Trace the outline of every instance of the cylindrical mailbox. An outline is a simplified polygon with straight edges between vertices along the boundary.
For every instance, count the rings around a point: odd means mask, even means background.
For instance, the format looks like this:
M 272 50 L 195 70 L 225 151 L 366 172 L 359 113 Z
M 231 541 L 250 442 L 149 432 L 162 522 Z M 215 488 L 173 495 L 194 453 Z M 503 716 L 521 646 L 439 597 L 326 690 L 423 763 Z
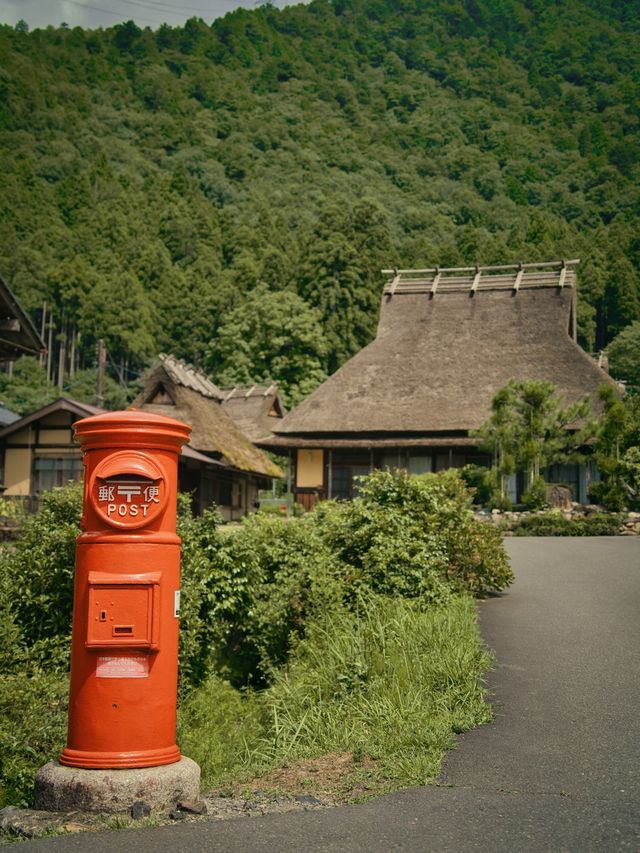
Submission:
M 175 741 L 180 580 L 180 540 L 176 533 L 177 458 L 192 429 L 180 421 L 132 409 L 82 419 L 73 425 L 84 454 L 84 494 L 82 532 L 77 540 L 69 713 L 67 744 L 59 759 L 62 764 L 85 768 L 139 768 L 175 763 L 181 756 Z

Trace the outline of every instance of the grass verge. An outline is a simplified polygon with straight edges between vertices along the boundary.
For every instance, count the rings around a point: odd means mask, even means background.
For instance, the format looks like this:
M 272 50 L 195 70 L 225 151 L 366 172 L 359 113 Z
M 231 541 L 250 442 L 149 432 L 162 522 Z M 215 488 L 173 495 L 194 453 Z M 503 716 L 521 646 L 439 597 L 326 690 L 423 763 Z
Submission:
M 180 710 L 179 735 L 182 750 L 202 766 L 204 786 L 225 786 L 231 792 L 241 785 L 248 789 L 273 787 L 293 793 L 328 793 L 343 801 L 402 787 L 429 783 L 437 777 L 445 751 L 454 745 L 454 735 L 491 719 L 481 681 L 491 661 L 478 633 L 474 603 L 468 596 L 453 597 L 441 606 L 424 608 L 420 602 L 369 595 L 354 612 L 340 611 L 325 615 L 308 626 L 306 638 L 296 646 L 286 667 L 274 675 L 272 685 L 262 693 L 236 691 L 228 684 L 212 677 L 190 697 Z

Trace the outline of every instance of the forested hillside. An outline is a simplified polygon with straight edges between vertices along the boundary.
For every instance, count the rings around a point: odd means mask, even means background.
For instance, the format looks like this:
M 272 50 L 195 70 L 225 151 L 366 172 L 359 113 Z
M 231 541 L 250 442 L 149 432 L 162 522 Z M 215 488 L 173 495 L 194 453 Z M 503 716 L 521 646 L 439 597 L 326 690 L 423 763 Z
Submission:
M 125 379 L 135 377 L 158 351 L 168 351 L 211 370 L 220 384 L 280 377 L 291 399 L 301 396 L 373 336 L 382 284 L 381 267 L 447 265 L 580 257 L 580 335 L 586 349 L 600 349 L 640 315 L 638 71 L 640 4 L 630 0 L 316 0 L 306 6 L 238 11 L 208 25 L 194 17 L 182 28 L 140 29 L 132 23 L 97 31 L 0 27 L 0 270 L 39 325 L 44 301 L 53 313 L 53 346 L 72 337 L 80 368 L 94 364 L 96 339 L 105 337 L 112 364 Z

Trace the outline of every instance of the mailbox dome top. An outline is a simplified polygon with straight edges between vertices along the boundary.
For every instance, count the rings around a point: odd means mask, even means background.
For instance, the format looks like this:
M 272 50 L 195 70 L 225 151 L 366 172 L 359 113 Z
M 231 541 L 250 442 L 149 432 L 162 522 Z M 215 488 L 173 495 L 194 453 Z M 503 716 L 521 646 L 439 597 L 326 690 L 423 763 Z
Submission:
M 144 411 L 131 409 L 123 411 L 114 411 L 88 417 L 78 421 L 73 425 L 76 438 L 85 449 L 101 447 L 157 447 L 165 449 L 172 449 L 177 452 L 188 440 L 191 430 L 191 426 L 172 418 Z

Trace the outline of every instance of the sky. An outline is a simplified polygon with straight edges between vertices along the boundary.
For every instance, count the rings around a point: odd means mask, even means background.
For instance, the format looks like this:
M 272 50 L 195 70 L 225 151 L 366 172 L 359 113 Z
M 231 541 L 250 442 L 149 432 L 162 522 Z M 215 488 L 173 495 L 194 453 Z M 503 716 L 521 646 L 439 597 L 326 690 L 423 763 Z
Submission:
M 64 22 L 71 27 L 79 26 L 88 29 L 111 26 L 124 21 L 133 20 L 141 27 L 156 29 L 163 23 L 181 26 L 189 17 L 199 17 L 208 22 L 239 7 L 252 8 L 260 4 L 259 0 L 193 0 L 0 0 L 0 24 L 15 25 L 20 19 L 25 20 L 31 29 L 50 25 L 57 26 Z M 281 7 L 296 0 L 275 0 L 274 5 Z

